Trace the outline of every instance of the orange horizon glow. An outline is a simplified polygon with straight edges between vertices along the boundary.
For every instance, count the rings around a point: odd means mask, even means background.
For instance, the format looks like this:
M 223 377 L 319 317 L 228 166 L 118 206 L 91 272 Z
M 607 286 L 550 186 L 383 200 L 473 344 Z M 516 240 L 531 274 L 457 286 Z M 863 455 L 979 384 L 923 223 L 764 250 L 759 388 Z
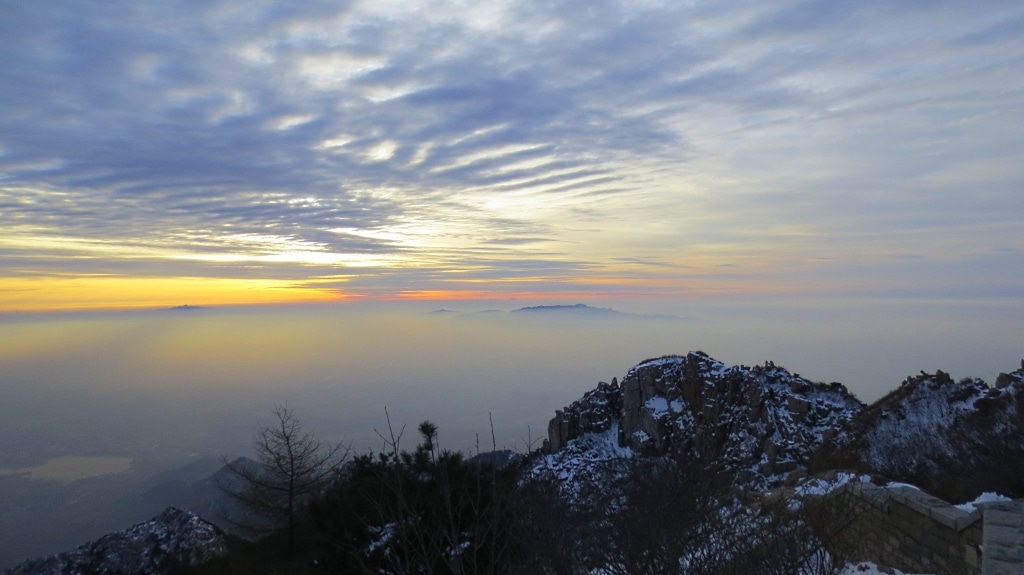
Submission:
M 135 279 L 113 278 L 71 278 L 58 280 L 39 280 L 0 280 L 0 312 L 106 311 L 168 308 L 183 305 L 212 306 L 298 304 L 350 301 L 381 302 L 521 300 L 530 301 L 591 301 L 613 297 L 621 299 L 639 298 L 642 294 L 611 293 L 599 290 L 537 291 L 528 290 L 431 289 L 378 293 L 346 293 L 309 287 L 299 282 L 194 278 L 149 278 Z
M 293 280 L 185 277 L 148 277 L 132 278 L 99 275 L 95 276 L 20 277 L 0 279 L 0 313 L 35 312 L 110 311 L 172 308 L 183 305 L 204 306 L 232 306 L 348 302 L 485 301 L 504 300 L 574 302 L 600 300 L 653 299 L 736 294 L 739 287 L 670 286 L 660 282 L 646 282 L 632 286 L 599 281 L 592 285 L 578 285 L 564 289 L 492 289 L 473 287 L 473 281 L 464 287 L 393 290 L 388 288 L 355 290 L 326 287 L 318 279 L 297 279 Z M 774 291 L 768 286 L 759 291 Z
M 84 276 L 80 277 L 15 278 L 0 279 L 0 312 L 32 312 L 145 309 L 193 305 L 197 306 L 308 303 L 347 300 L 348 296 L 340 291 L 305 287 L 299 282 L 287 280 L 214 278 L 191 277 L 171 278 L 154 277 L 128 278 L 112 276 Z

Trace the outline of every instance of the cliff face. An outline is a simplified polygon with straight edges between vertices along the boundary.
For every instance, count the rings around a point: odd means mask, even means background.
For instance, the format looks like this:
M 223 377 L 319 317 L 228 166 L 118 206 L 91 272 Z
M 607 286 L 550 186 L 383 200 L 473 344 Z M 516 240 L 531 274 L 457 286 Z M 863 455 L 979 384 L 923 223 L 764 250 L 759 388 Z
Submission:
M 227 553 L 227 542 L 219 529 L 192 513 L 175 508 L 169 508 L 153 519 L 137 524 L 128 529 L 106 535 L 93 542 L 85 544 L 73 550 L 49 557 L 30 560 L 9 570 L 7 575 L 60 575 L 84 573 L 101 573 L 107 575 L 130 575 L 143 573 L 153 575 L 168 573 L 181 568 L 195 566 Z
M 623 393 L 618 383 L 614 378 L 612 384 L 600 382 L 596 388 L 585 393 L 583 397 L 561 410 L 557 410 L 555 416 L 548 424 L 548 438 L 544 444 L 543 450 L 547 452 L 556 452 L 562 449 L 568 441 L 589 433 L 601 433 L 609 431 L 621 417 L 623 406 Z
M 557 451 L 570 441 L 587 433 L 599 433 L 616 427 L 618 445 L 639 454 L 660 455 L 670 451 L 715 459 L 750 480 L 766 481 L 805 462 L 825 438 L 833 434 L 862 409 L 862 405 L 842 385 L 813 383 L 769 362 L 762 366 L 727 366 L 699 351 L 683 356 L 673 356 L 645 361 L 630 369 L 620 385 L 604 384 L 558 413 L 549 425 L 549 450 Z

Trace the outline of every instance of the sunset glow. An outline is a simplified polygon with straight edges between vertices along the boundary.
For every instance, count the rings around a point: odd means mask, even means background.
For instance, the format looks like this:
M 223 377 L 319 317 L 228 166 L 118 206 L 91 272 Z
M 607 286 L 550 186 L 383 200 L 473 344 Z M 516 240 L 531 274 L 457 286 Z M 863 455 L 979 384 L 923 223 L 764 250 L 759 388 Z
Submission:
M 0 42 L 0 311 L 401 299 L 685 299 L 698 293 L 1021 299 L 1024 282 L 1022 94 L 1021 6 L 1000 1 L 981 12 L 969 3 L 820 5 L 813 3 L 737 6 L 712 3 L 614 3 L 585 11 L 561 3 L 527 9 L 516 1 L 457 7 L 442 1 L 298 7 L 286 15 L 242 3 L 137 5 L 114 2 L 87 11 L 71 1 L 23 6 L 3 18 Z
M 96 276 L 76 276 L 71 277 L 19 278 L 0 279 L 0 303 L 6 311 L 63 311 L 81 309 L 154 309 L 191 305 L 202 306 L 248 304 L 269 304 L 345 300 L 343 293 L 302 286 L 284 280 L 177 277 L 179 278 L 135 278 Z

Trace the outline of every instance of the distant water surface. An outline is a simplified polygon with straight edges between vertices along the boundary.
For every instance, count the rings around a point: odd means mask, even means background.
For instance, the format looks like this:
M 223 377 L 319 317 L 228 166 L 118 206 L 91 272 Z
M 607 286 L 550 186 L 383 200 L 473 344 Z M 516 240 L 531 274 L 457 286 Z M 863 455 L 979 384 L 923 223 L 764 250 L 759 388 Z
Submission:
M 66 456 L 51 459 L 39 466 L 17 469 L 0 469 L 0 475 L 23 475 L 30 479 L 39 479 L 66 482 L 123 472 L 131 467 L 132 458 L 126 457 Z

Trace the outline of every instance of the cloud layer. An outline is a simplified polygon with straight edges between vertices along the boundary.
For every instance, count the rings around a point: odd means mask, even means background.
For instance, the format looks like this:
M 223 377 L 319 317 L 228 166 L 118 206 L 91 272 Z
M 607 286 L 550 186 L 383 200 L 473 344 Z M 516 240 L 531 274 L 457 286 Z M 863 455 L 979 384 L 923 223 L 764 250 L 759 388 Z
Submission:
M 19 3 L 4 8 L 0 36 L 0 279 L 81 276 L 269 279 L 338 293 L 379 296 L 463 292 L 681 295 L 691 291 L 847 291 L 861 293 L 938 293 L 1020 297 L 1023 283 L 1024 145 L 1024 8 L 1016 2 L 787 2 L 782 4 L 693 2 L 305 2 L 294 6 L 268 2 L 108 2 Z

